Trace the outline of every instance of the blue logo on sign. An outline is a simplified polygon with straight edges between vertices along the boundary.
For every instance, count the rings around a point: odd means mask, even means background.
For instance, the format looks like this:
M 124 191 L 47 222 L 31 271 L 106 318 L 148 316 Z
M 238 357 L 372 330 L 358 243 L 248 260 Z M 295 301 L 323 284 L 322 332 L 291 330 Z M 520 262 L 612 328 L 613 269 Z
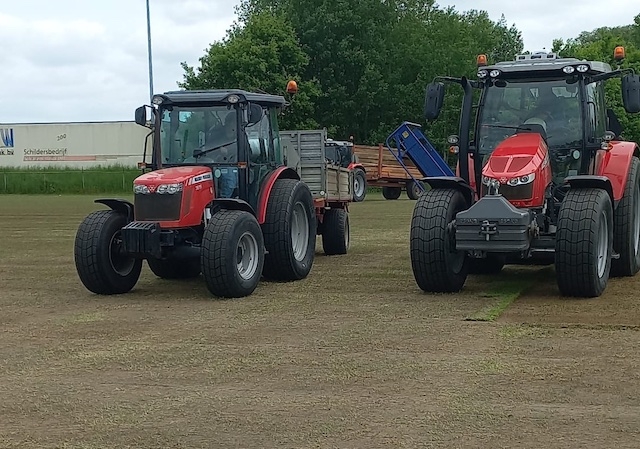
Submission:
M 5 148 L 13 148 L 14 146 L 14 138 L 13 129 L 11 128 L 9 129 L 0 129 L 0 137 L 2 140 L 2 147 Z

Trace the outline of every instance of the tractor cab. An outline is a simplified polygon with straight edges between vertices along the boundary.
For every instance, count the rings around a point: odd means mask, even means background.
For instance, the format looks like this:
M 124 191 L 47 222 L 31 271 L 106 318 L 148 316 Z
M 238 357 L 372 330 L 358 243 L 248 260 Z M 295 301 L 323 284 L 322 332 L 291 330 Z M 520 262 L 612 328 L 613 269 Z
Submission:
M 350 168 L 351 164 L 358 162 L 357 157 L 353 151 L 353 143 L 345 141 L 338 141 L 331 139 L 327 139 L 325 149 L 325 154 L 328 161 L 333 164 L 345 168 Z
M 136 193 L 144 194 L 146 180 L 157 176 L 158 169 L 166 174 L 176 167 L 206 167 L 211 174 L 216 198 L 240 199 L 250 204 L 253 208 L 257 207 L 259 187 L 266 175 L 277 167 L 283 165 L 280 145 L 277 115 L 279 109 L 285 105 L 285 97 L 237 90 L 210 90 L 206 91 L 178 91 L 155 95 L 151 101 L 156 107 L 142 106 L 136 112 L 136 123 L 147 126 L 147 115 L 152 116 L 148 125 L 153 131 L 152 160 L 143 166 L 154 171 L 136 179 Z

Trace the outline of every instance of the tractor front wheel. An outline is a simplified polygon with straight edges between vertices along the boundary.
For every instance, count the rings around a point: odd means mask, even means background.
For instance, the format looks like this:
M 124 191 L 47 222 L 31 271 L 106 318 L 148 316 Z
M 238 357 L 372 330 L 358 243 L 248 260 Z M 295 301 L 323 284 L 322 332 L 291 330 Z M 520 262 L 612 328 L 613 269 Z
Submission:
M 128 256 L 123 250 L 121 230 L 127 223 L 127 216 L 113 210 L 101 210 L 93 212 L 86 217 L 80 225 L 77 232 L 74 245 L 74 256 L 77 272 L 82 283 L 91 292 L 102 295 L 122 294 L 131 290 L 139 280 L 142 266 L 142 260 Z
M 201 252 L 201 261 L 202 273 L 208 290 L 215 296 L 225 298 L 236 298 L 248 296 L 253 293 L 259 282 L 264 262 L 264 243 L 262 231 L 255 217 L 247 211 L 223 210 L 214 214 L 204 231 Z
M 350 237 L 349 216 L 347 211 L 343 209 L 330 209 L 325 212 L 322 229 L 322 242 L 324 251 L 326 255 L 332 255 L 347 254 L 350 243 Z
M 614 248 L 619 254 L 619 258 L 612 260 L 611 273 L 612 276 L 632 276 L 640 271 L 640 159 L 633 157 L 631 163 L 623 196 L 615 211 L 614 228 Z
M 596 188 L 578 188 L 569 190 L 561 204 L 558 216 L 555 253 L 555 266 L 558 286 L 563 296 L 578 297 L 596 297 L 601 295 L 607 285 L 610 273 L 613 242 L 613 211 L 610 196 L 605 190 Z
M 267 279 L 281 281 L 301 280 L 309 274 L 313 264 L 315 255 L 317 228 L 317 222 L 313 198 L 308 186 L 304 182 L 293 179 L 277 179 L 268 198 L 266 219 L 263 225 L 264 241 L 267 252 L 265 259 L 263 274 Z
M 410 254 L 413 273 L 418 286 L 425 292 L 456 292 L 461 290 L 468 276 L 469 259 L 465 251 L 456 251 L 453 231 L 450 225 L 458 212 L 465 210 L 468 206 L 462 193 L 455 189 L 438 188 L 427 191 L 418 198 L 412 215 L 410 235 Z
M 158 277 L 164 279 L 186 279 L 198 277 L 201 271 L 200 263 L 200 259 L 164 259 L 148 258 L 147 262 L 151 271 Z

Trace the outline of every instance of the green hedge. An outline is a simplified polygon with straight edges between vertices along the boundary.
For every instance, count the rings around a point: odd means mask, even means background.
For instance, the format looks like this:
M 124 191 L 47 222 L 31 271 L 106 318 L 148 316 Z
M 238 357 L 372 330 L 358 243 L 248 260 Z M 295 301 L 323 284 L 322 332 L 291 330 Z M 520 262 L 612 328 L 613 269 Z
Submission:
M 7 167 L 0 167 L 0 194 L 90 194 L 113 193 L 131 193 L 134 179 L 141 174 L 140 170 L 134 168 L 118 166 L 108 166 L 106 167 L 93 167 L 89 169 L 61 168 L 48 167 L 23 169 Z

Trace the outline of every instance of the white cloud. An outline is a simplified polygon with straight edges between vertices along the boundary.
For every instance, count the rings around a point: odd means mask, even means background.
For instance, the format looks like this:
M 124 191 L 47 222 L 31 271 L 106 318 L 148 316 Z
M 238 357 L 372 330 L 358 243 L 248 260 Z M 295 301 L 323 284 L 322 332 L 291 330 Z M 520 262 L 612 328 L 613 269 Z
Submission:
M 23 0 L 4 3 L 0 16 L 0 68 L 0 122 L 86 121 L 103 120 L 132 120 L 135 107 L 148 101 L 147 33 L 145 0 L 78 1 L 70 0 Z M 181 60 L 195 66 L 210 44 L 222 38 L 235 19 L 234 8 L 240 0 L 151 0 L 152 47 L 155 92 L 174 90 L 182 79 Z M 494 21 L 504 14 L 508 24 L 514 23 L 522 31 L 526 49 L 533 51 L 551 47 L 553 38 L 572 38 L 582 31 L 599 27 L 629 24 L 640 10 L 631 11 L 627 0 L 593 1 L 566 0 L 562 2 L 543 0 L 520 2 L 459 0 L 455 2 L 439 2 L 440 6 L 454 6 L 459 11 L 474 9 L 486 9 Z

